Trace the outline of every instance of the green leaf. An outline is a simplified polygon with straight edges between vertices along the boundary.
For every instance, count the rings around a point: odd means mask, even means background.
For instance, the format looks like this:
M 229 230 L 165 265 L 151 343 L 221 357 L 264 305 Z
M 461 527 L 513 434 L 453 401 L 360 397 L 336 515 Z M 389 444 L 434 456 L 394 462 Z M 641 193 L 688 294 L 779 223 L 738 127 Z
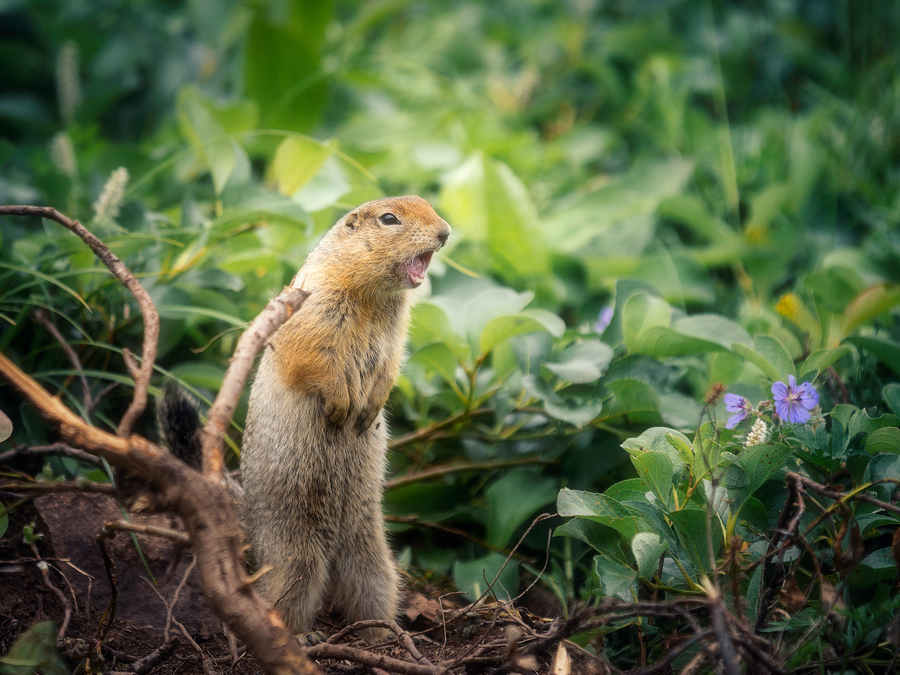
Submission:
M 888 339 L 872 337 L 852 336 L 844 339 L 845 342 L 849 342 L 873 354 L 886 365 L 896 374 L 900 375 L 900 343 Z
M 565 488 L 559 492 L 557 503 L 558 512 L 562 516 L 575 516 L 587 518 L 612 528 L 619 532 L 629 543 L 639 532 L 652 530 L 641 513 L 635 509 L 628 507 L 605 495 L 601 494 L 572 490 Z
M 279 191 L 286 196 L 292 196 L 318 173 L 327 159 L 332 155 L 335 146 L 330 143 L 323 143 L 311 138 L 292 136 L 283 140 L 276 150 L 271 169 L 273 176 L 278 183 Z
M 538 375 L 528 374 L 522 380 L 525 389 L 528 394 L 542 401 L 546 412 L 553 417 L 577 426 L 585 426 L 595 419 L 603 410 L 603 402 L 599 399 L 589 396 L 564 395 L 554 390 L 551 384 L 543 380 Z
M 517 595 L 519 580 L 519 564 L 517 560 L 511 559 L 504 569 L 506 556 L 500 553 L 493 552 L 482 558 L 469 561 L 459 561 L 454 564 L 453 569 L 454 584 L 465 596 L 469 601 L 473 602 L 481 596 L 499 573 L 499 578 L 493 587 L 491 594 L 499 600 L 509 600 Z
M 333 13 L 333 1 L 313 2 L 306 0 L 287 0 L 274 6 L 266 4 L 252 5 L 253 11 L 244 50 L 244 79 L 247 95 L 256 102 L 262 114 L 261 125 L 266 128 L 305 132 L 316 126 L 327 102 L 327 79 L 321 68 L 322 47 L 326 26 Z
M 624 305 L 622 319 L 622 327 L 625 343 L 629 351 L 633 351 L 636 344 L 641 336 L 653 327 L 668 327 L 671 321 L 671 306 L 663 299 L 639 291 L 627 299 Z
M 52 621 L 44 621 L 36 624 L 31 627 L 16 640 L 5 657 L 0 657 L 0 674 L 5 675 L 31 675 L 37 671 L 45 675 L 68 675 L 69 671 L 60 659 L 56 646 L 56 623 Z
M 419 363 L 438 374 L 448 383 L 452 385 L 456 385 L 456 372 L 459 362 L 455 354 L 445 343 L 434 343 L 424 347 L 415 353 L 410 359 L 410 363 Z
M 491 288 L 476 295 L 464 310 L 462 316 L 455 317 L 447 312 L 459 332 L 456 320 L 462 319 L 462 334 L 466 335 L 474 351 L 479 349 L 484 332 L 492 321 L 498 318 L 517 315 L 530 303 L 535 295 L 529 291 L 519 293 L 509 288 Z
M 633 416 L 648 413 L 647 417 L 658 419 L 660 408 L 660 398 L 655 388 L 649 384 L 640 380 L 625 378 L 608 383 L 607 387 L 613 396 L 604 402 L 603 419 L 607 420 L 626 415 Z
M 669 328 L 660 326 L 652 328 L 642 333 L 633 346 L 632 352 L 660 358 L 671 356 L 684 356 L 723 350 L 730 351 L 735 343 L 748 345 L 753 343 L 747 331 L 736 323 L 719 315 L 707 314 L 687 317 L 674 322 Z
M 886 452 L 889 453 L 900 454 L 900 429 L 893 427 L 886 427 L 877 429 L 870 433 L 866 440 L 865 451 L 872 453 Z
M 561 337 L 565 330 L 565 324 L 561 318 L 554 314 L 545 310 L 533 309 L 523 311 L 518 314 L 498 317 L 490 321 L 483 331 L 480 341 L 480 355 L 488 354 L 498 345 L 518 335 L 545 330 L 555 337 Z
M 656 574 L 660 558 L 667 550 L 667 546 L 656 533 L 642 532 L 635 535 L 631 542 L 631 548 L 638 565 L 638 572 L 641 578 L 648 579 L 652 579 Z
M 760 487 L 775 473 L 784 468 L 793 455 L 793 449 L 786 445 L 778 443 L 755 445 L 741 451 L 736 463 L 745 473 L 748 479 L 746 489 L 748 494 L 751 494 Z
M 470 241 L 487 244 L 492 269 L 508 281 L 529 282 L 533 287 L 545 284 L 550 275 L 549 255 L 543 231 L 538 225 L 536 209 L 525 186 L 508 166 L 477 151 L 444 179 L 441 194 L 441 205 L 449 220 Z
M 13 426 L 11 421 L 6 414 L 0 411 L 0 442 L 7 440 L 12 434 L 13 430 Z
M 811 354 L 804 362 L 799 371 L 802 374 L 808 373 L 812 371 L 823 371 L 845 356 L 851 354 L 852 350 L 848 347 L 844 346 L 834 348 L 820 350 Z
M 543 366 L 562 379 L 574 383 L 589 383 L 597 380 L 605 373 L 614 355 L 612 348 L 608 345 L 598 340 L 588 340 L 568 346 L 560 356 L 558 361 L 544 363 Z
M 683 433 L 664 427 L 653 427 L 646 430 L 636 437 L 626 440 L 620 445 L 634 457 L 644 455 L 650 451 L 666 455 L 669 461 L 674 473 L 678 473 L 693 456 L 689 440 Z M 683 447 L 680 449 L 673 444 L 673 440 Z
M 844 335 L 850 334 L 857 328 L 900 304 L 900 286 L 889 283 L 884 283 L 871 286 L 859 293 L 845 310 L 841 318 L 841 329 Z
M 617 597 L 627 602 L 634 600 L 633 592 L 637 588 L 638 575 L 631 567 L 612 559 L 599 555 L 594 557 L 595 571 L 600 580 L 600 589 L 594 590 L 596 594 L 608 597 Z
M 896 383 L 892 383 L 885 386 L 883 390 L 883 397 L 891 411 L 895 414 L 900 415 L 900 384 Z
M 674 471 L 670 460 L 666 453 L 659 452 L 646 452 L 632 455 L 632 462 L 640 478 L 648 485 L 664 507 L 666 511 L 674 509 L 674 498 L 672 490 L 673 486 Z
M 518 527 L 521 525 L 541 507 L 554 501 L 557 494 L 557 485 L 555 480 L 541 475 L 532 470 L 521 469 L 512 471 L 489 487 L 486 492 L 489 504 L 489 515 L 486 539 L 488 543 L 498 547 L 506 546 Z
M 6 507 L 0 502 L 0 539 L 4 536 L 8 528 L 8 511 Z
M 781 341 L 770 335 L 761 335 L 756 338 L 754 348 L 750 348 L 745 345 L 738 343 L 732 345 L 733 351 L 748 360 L 761 369 L 766 376 L 773 381 L 786 380 L 788 375 L 796 375 L 794 363 L 789 353 Z
M 708 551 L 707 512 L 703 510 L 690 508 L 669 513 L 668 516 L 672 522 L 682 550 L 686 553 L 698 574 L 705 574 L 709 571 L 711 566 Z M 716 531 L 716 525 L 714 521 L 712 529 L 714 536 Z

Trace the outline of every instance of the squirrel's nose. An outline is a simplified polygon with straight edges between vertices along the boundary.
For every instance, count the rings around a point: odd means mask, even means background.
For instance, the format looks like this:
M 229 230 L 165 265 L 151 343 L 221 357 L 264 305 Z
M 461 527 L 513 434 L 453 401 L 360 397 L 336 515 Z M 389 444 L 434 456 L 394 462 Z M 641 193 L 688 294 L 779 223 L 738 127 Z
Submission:
M 440 242 L 440 246 L 444 246 L 451 232 L 450 226 L 446 222 L 442 222 L 444 227 L 441 232 L 437 233 L 437 238 Z

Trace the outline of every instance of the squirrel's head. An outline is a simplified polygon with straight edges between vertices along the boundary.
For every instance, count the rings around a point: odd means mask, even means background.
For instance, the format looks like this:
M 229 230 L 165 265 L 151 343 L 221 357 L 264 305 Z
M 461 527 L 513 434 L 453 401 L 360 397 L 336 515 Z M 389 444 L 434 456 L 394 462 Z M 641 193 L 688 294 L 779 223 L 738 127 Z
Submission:
M 403 196 L 379 199 L 365 203 L 350 212 L 338 221 L 329 234 L 340 242 L 339 250 L 345 266 L 344 282 L 355 287 L 371 288 L 376 287 L 386 290 L 397 290 L 415 288 L 423 282 L 433 254 L 445 244 L 451 231 L 449 224 L 439 217 L 427 201 L 417 196 Z

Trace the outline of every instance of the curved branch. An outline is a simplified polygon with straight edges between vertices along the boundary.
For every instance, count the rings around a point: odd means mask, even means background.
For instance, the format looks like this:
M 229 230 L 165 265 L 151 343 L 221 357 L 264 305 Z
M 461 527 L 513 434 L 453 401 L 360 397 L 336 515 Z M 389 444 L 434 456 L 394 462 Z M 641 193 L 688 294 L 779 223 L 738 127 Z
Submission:
M 36 216 L 55 221 L 79 236 L 134 297 L 140 309 L 144 322 L 144 335 L 140 368 L 135 370 L 129 366 L 129 371 L 135 381 L 134 393 L 131 403 L 119 423 L 116 433 L 122 437 L 127 437 L 136 421 L 145 410 L 147 402 L 147 392 L 157 352 L 160 322 L 158 313 L 149 295 L 137 279 L 118 257 L 114 255 L 104 243 L 89 231 L 78 221 L 70 218 L 50 207 L 12 205 L 0 207 L 0 215 Z
M 287 288 L 271 300 L 242 335 L 232 356 L 218 395 L 208 413 L 207 422 L 202 431 L 202 445 L 203 471 L 206 476 L 221 478 L 223 467 L 223 441 L 245 383 L 252 370 L 256 354 L 264 347 L 268 338 L 299 309 L 309 293 L 299 289 Z
M 215 613 L 227 623 L 257 657 L 267 673 L 278 675 L 312 675 L 316 670 L 284 625 L 277 613 L 249 584 L 242 563 L 243 534 L 239 528 L 231 495 L 221 482 L 201 475 L 163 449 L 136 434 L 125 438 L 97 429 L 79 418 L 0 352 L 0 376 L 11 383 L 19 392 L 39 409 L 47 422 L 59 430 L 65 442 L 106 458 L 116 466 L 125 466 L 143 476 L 155 490 L 162 506 L 175 512 L 181 517 L 197 557 L 205 598 Z

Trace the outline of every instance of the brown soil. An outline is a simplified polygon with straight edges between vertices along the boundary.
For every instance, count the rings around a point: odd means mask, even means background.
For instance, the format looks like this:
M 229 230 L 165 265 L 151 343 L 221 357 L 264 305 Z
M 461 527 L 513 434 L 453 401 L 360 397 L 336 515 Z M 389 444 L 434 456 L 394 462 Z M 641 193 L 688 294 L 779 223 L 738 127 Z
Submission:
M 186 575 L 192 555 L 166 539 L 138 537 L 147 565 L 140 561 L 128 534 L 120 534 L 108 546 L 115 568 L 119 596 L 116 617 L 101 641 L 99 631 L 103 615 L 109 605 L 110 587 L 95 538 L 105 518 L 122 518 L 111 498 L 80 494 L 55 494 L 21 506 L 10 514 L 9 530 L 0 541 L 0 655 L 5 655 L 17 637 L 37 622 L 49 619 L 61 623 L 66 612 L 60 600 L 45 584 L 33 549 L 22 540 L 22 528 L 33 521 L 43 537 L 35 543 L 40 556 L 50 565 L 49 580 L 63 592 L 75 610 L 60 655 L 74 673 L 129 671 L 131 662 L 149 655 L 163 645 L 168 605 L 185 577 L 172 613 L 196 643 L 194 647 L 173 622 L 169 633 L 179 639 L 175 648 L 152 672 L 188 675 L 215 673 L 253 674 L 261 672 L 257 660 L 245 653 L 233 664 L 225 634 L 202 600 L 195 570 Z M 522 658 L 517 654 L 516 638 L 530 626 L 543 633 L 550 629 L 551 621 L 538 618 L 521 609 L 512 621 L 509 610 L 486 607 L 458 618 L 451 625 L 441 625 L 439 591 L 409 592 L 406 615 L 400 621 L 401 627 L 415 637 L 416 647 L 432 664 L 472 655 L 477 646 L 492 643 L 496 646 L 481 650 L 481 659 L 465 666 L 465 672 L 491 672 L 502 666 L 523 672 L 548 672 L 552 648 Z M 318 660 L 321 672 L 346 674 L 374 672 L 368 667 L 346 660 Z M 393 640 L 369 650 L 410 664 L 415 662 L 409 651 Z M 339 625 L 320 622 L 319 629 L 328 636 L 338 632 Z M 155 592 L 149 579 L 148 566 L 157 582 Z M 340 642 L 361 648 L 350 636 Z M 157 525 L 172 527 L 178 525 L 166 519 Z M 451 607 L 452 599 L 442 599 L 445 611 Z M 102 663 L 95 652 L 99 644 Z

